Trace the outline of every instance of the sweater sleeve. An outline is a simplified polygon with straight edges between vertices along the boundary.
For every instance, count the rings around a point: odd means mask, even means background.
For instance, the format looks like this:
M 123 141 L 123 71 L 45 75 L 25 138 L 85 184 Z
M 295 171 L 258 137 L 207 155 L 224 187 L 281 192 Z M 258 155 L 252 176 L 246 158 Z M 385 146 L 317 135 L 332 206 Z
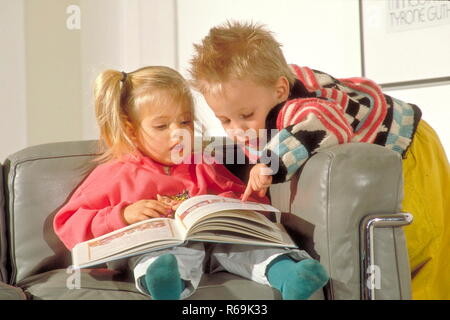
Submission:
M 291 179 L 294 174 L 305 162 L 309 157 L 321 149 L 344 143 L 351 141 L 353 135 L 353 131 L 346 118 L 340 105 L 332 101 L 316 98 L 304 98 L 289 101 L 283 108 L 280 113 L 277 120 L 277 126 L 278 132 L 266 145 L 258 162 L 264 163 L 272 169 L 273 173 L 273 183 L 280 183 Z
M 378 134 L 386 139 L 387 132 L 393 115 L 387 117 L 387 105 L 385 97 L 378 85 L 369 79 L 360 77 L 343 79 L 336 79 L 323 72 L 293 65 L 294 70 L 298 79 L 305 87 L 302 98 L 291 100 L 284 106 L 278 115 L 276 126 L 279 131 L 268 143 L 258 161 L 269 165 L 274 173 L 273 183 L 288 181 L 310 156 L 322 149 L 349 142 L 358 142 L 375 143 Z M 407 111 L 401 115 L 409 115 Z M 395 139 L 400 135 L 394 135 Z
M 70 250 L 78 243 L 83 242 L 116 230 L 126 226 L 122 218 L 122 209 L 130 203 L 122 202 L 114 206 L 109 206 L 102 208 L 93 208 L 86 202 L 84 196 L 82 196 L 72 199 L 56 214 L 54 221 L 54 230 L 66 247 Z
M 117 203 L 111 203 L 109 195 L 117 191 L 117 185 L 105 183 L 95 173 L 78 188 L 70 199 L 57 213 L 54 219 L 53 224 L 55 232 L 68 249 L 71 250 L 76 244 L 105 234 L 126 226 L 126 224 L 122 217 L 122 209 L 131 203 L 124 201 Z M 90 186 L 86 187 L 87 183 Z

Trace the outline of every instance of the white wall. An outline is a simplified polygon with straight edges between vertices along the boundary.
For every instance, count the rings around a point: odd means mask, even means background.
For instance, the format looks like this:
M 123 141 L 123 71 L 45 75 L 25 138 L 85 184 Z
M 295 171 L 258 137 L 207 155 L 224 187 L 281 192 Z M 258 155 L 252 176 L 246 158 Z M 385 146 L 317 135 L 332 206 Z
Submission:
M 23 0 L 12 1 L 8 0 L 0 0 L 0 39 L 2 39 L 2 50 L 0 50 L 0 148 L 0 163 L 9 155 L 27 146 L 26 96 L 25 45 L 24 4 Z
M 241 19 L 257 21 L 267 24 L 284 46 L 287 61 L 327 71 L 338 77 L 360 75 L 359 37 L 358 28 L 359 22 L 357 13 L 349 16 L 348 12 L 358 12 L 358 0 L 324 0 L 315 2 L 308 0 L 286 0 L 275 6 L 272 0 L 259 1 L 187 0 L 78 0 L 81 11 L 81 23 L 79 48 L 81 57 L 80 62 L 75 61 L 74 66 L 80 69 L 81 100 L 79 108 L 81 113 L 81 133 L 79 139 L 94 139 L 99 137 L 94 115 L 92 89 L 94 80 L 98 73 L 108 68 L 129 71 L 147 65 L 166 65 L 176 68 L 186 76 L 188 64 L 194 43 L 206 35 L 210 27 L 223 22 L 228 19 Z M 210 130 L 206 133 L 213 134 L 223 134 L 220 124 L 212 115 L 202 98 L 197 95 L 200 117 Z M 295 23 L 290 19 L 286 19 L 286 12 L 295 12 Z M 313 14 L 320 14 L 323 19 L 329 19 L 327 24 L 315 18 Z
M 111 69 L 128 72 L 147 65 L 166 65 L 174 68 L 176 63 L 174 9 L 175 11 L 174 0 L 89 0 L 81 0 L 82 25 L 81 30 L 81 42 L 82 62 L 80 67 L 82 71 L 82 98 L 83 120 L 83 133 L 81 139 L 98 139 L 98 131 L 94 114 L 93 97 L 93 84 L 96 77 L 102 70 Z
M 284 51 L 288 62 L 307 66 L 330 73 L 336 77 L 361 76 L 358 0 L 286 0 L 276 2 L 272 0 L 124 0 L 0 0 L 0 36 L 7 50 L 0 50 L 0 100 L 0 162 L 7 155 L 32 144 L 62 140 L 95 139 L 98 135 L 95 121 L 92 97 L 92 84 L 97 74 L 107 68 L 130 71 L 145 65 L 165 65 L 178 69 L 183 75 L 188 76 L 187 69 L 193 50 L 193 43 L 198 43 L 208 32 L 211 27 L 224 22 L 228 19 L 250 20 L 266 24 L 284 46 Z M 450 128 L 446 123 L 450 116 L 448 106 L 450 89 L 448 85 L 386 92 L 396 97 L 418 104 L 423 111 L 424 117 L 437 131 L 447 151 L 450 149 Z M 79 4 L 81 11 L 81 30 L 69 32 L 65 26 L 66 13 L 65 9 L 69 4 Z M 212 115 L 201 97 L 197 95 L 201 117 L 209 127 L 209 134 L 223 134 L 219 123 Z M 443 40 L 446 35 L 447 25 L 430 28 Z M 450 59 L 437 59 L 436 63 L 449 64 Z M 58 93 L 52 96 L 52 89 Z
M 365 47 L 366 75 L 380 83 L 386 83 L 444 77 L 450 77 L 450 2 L 431 0 L 424 1 L 374 0 L 363 0 L 363 19 L 364 23 Z
M 176 47 L 175 0 L 0 0 L 0 37 L 6 50 L 0 50 L 0 98 L 2 102 L 0 106 L 0 163 L 8 155 L 28 146 L 43 143 L 66 140 L 95 139 L 99 137 L 94 114 L 93 97 L 93 83 L 96 76 L 105 69 L 112 68 L 129 72 L 146 65 L 164 65 L 176 68 Z M 65 11 L 71 4 L 80 8 L 81 21 L 79 29 L 69 30 L 65 24 L 70 15 Z
M 98 135 L 95 119 L 93 101 L 93 85 L 96 75 L 106 69 L 117 69 L 121 70 L 123 68 L 122 53 L 126 46 L 122 46 L 123 40 L 121 37 L 122 34 L 120 29 L 121 25 L 122 17 L 120 13 L 120 1 L 114 0 L 98 0 L 94 1 L 86 0 L 80 0 L 80 6 L 82 18 L 80 52 L 81 50 L 81 62 L 80 66 L 81 70 L 82 96 L 82 122 L 83 126 L 82 133 L 84 139 L 95 139 Z
M 395 1 L 363 0 L 364 50 L 366 76 L 381 84 L 386 83 L 405 82 L 445 77 L 450 78 L 450 1 Z M 424 120 L 428 122 L 435 130 L 440 138 L 448 157 L 450 153 L 450 128 L 448 124 L 450 120 L 450 81 L 430 83 L 425 87 L 404 87 L 400 89 L 385 89 L 385 93 L 402 100 L 416 104 L 421 108 Z
M 387 94 L 404 101 L 413 103 L 419 106 L 422 111 L 422 117 L 436 132 L 440 139 L 449 160 L 450 160 L 450 131 L 449 127 L 450 119 L 450 85 L 441 85 L 443 86 L 424 87 L 399 90 L 385 90 L 386 94 Z
M 27 114 L 27 145 L 33 145 L 58 141 L 76 140 L 81 136 L 82 122 L 80 107 L 81 101 L 80 38 L 80 31 L 76 29 L 68 29 L 67 20 L 71 16 L 65 12 L 69 6 L 78 4 L 78 0 L 26 0 L 25 5 L 25 30 L 26 84 Z
M 283 44 L 283 50 L 288 62 L 306 66 L 327 72 L 337 77 L 347 77 L 361 75 L 361 68 L 359 34 L 358 0 L 323 0 L 319 1 L 305 0 L 285 0 L 276 2 L 272 0 L 178 0 L 177 16 L 178 20 L 178 45 L 179 49 L 178 62 L 180 70 L 184 76 L 188 76 L 189 61 L 193 53 L 193 43 L 199 43 L 202 38 L 206 36 L 211 27 L 223 23 L 228 19 L 252 21 L 265 24 L 272 31 L 279 42 Z M 219 122 L 208 108 L 204 100 L 200 95 L 196 95 L 200 117 L 207 126 L 207 134 L 224 134 Z

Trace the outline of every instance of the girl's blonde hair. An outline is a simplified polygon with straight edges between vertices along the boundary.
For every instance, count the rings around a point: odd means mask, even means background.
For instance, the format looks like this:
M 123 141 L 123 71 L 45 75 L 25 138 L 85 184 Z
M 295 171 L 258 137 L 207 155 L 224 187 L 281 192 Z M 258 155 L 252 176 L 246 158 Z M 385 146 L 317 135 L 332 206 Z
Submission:
M 206 37 L 202 40 L 201 44 L 194 44 L 195 53 L 192 59 L 190 72 L 192 85 L 202 93 L 212 93 L 221 91 L 221 83 L 231 79 L 250 80 L 260 85 L 273 86 L 281 76 L 286 77 L 292 87 L 295 80 L 295 75 L 287 63 L 281 49 L 281 44 L 277 42 L 270 31 L 266 30 L 264 26 L 259 24 L 231 21 L 227 22 L 211 29 Z
M 114 159 L 118 159 L 127 154 L 136 153 L 137 147 L 133 140 L 130 130 L 138 127 L 140 110 L 144 105 L 159 106 L 163 108 L 166 104 L 171 102 L 186 106 L 193 110 L 193 98 L 187 82 L 178 72 L 170 68 L 162 66 L 152 66 L 139 69 L 130 73 L 126 73 L 113 70 L 107 70 L 103 72 L 96 78 L 94 87 L 95 109 L 96 118 L 100 131 L 100 146 L 102 154 L 96 160 L 101 163 Z

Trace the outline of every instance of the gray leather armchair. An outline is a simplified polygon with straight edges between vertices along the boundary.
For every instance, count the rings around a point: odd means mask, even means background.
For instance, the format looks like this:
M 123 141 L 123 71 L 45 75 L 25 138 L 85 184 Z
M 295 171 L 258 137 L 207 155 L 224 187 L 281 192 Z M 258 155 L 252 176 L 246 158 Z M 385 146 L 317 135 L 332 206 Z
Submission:
M 289 182 L 273 185 L 270 189 L 272 204 L 285 212 L 283 219 L 294 238 L 315 258 L 320 260 L 332 277 L 326 287 L 315 294 L 311 299 L 411 299 L 410 272 L 404 236 L 401 226 L 410 222 L 411 216 L 399 213 L 402 197 L 402 163 L 398 154 L 379 146 L 367 144 L 348 144 L 331 148 L 316 154 L 304 165 L 302 172 Z M 8 157 L 0 170 L 0 214 L 0 299 L 148 299 L 138 292 L 129 273 L 108 269 L 104 266 L 93 269 L 84 269 L 77 273 L 70 269 L 71 260 L 70 253 L 53 232 L 52 223 L 55 214 L 81 182 L 93 168 L 91 161 L 95 155 L 97 143 L 93 141 L 78 141 L 40 145 L 27 148 Z M 204 276 L 198 290 L 190 299 L 248 299 L 257 300 L 280 299 L 280 295 L 273 289 L 225 272 L 221 272 Z M 229 169 L 244 180 L 247 173 L 244 165 L 229 165 Z

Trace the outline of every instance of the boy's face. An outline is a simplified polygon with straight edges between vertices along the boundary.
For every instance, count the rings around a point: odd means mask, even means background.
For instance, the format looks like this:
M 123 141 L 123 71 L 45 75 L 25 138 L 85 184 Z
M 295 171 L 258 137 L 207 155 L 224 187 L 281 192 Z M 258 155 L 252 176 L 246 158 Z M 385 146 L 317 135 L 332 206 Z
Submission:
M 139 148 L 145 155 L 160 163 L 167 165 L 171 165 L 175 163 L 185 156 L 191 153 L 193 144 L 193 116 L 191 108 L 174 103 L 168 103 L 163 106 L 143 106 L 139 116 L 139 123 L 135 131 L 135 134 Z
M 257 141 L 261 134 L 260 129 L 266 129 L 266 119 L 268 114 L 273 107 L 287 99 L 289 92 L 289 83 L 285 77 L 281 77 L 276 85 L 272 87 L 260 85 L 250 80 L 232 80 L 222 83 L 222 92 L 218 94 L 204 94 L 205 100 L 218 118 L 229 137 L 239 143 L 245 144 L 252 147 L 258 147 Z

